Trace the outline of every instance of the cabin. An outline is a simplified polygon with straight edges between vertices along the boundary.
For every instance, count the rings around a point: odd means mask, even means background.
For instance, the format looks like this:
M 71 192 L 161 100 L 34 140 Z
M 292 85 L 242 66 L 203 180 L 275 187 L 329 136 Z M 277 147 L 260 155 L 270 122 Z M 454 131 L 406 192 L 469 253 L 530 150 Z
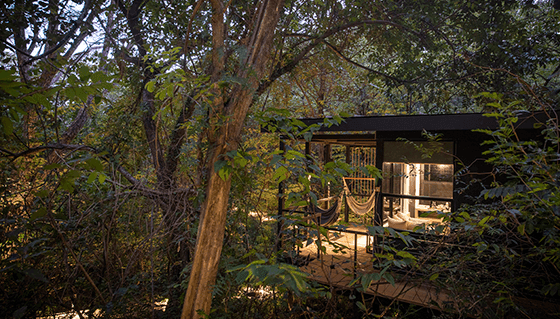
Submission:
M 367 289 L 367 293 L 423 306 L 436 308 L 453 307 L 454 300 L 446 292 L 407 274 L 405 269 L 393 282 L 381 281 L 371 260 L 380 240 L 371 234 L 371 227 L 383 226 L 401 232 L 430 234 L 436 242 L 438 236 L 446 236 L 443 217 L 463 204 L 479 201 L 481 191 L 499 176 L 489 174 L 493 168 L 486 163 L 483 153 L 488 146 L 481 143 L 490 137 L 479 130 L 498 128 L 497 119 L 480 114 L 464 114 L 377 116 L 346 117 L 339 125 L 324 125 L 310 135 L 281 140 L 280 150 L 297 147 L 309 158 L 324 163 L 336 160 L 345 162 L 356 170 L 337 184 L 319 185 L 317 193 L 322 195 L 317 205 L 293 207 L 285 205 L 286 183 L 282 182 L 279 187 L 278 216 L 298 216 L 303 222 L 314 222 L 328 229 L 329 244 L 325 243 L 325 234 L 296 224 L 285 224 L 284 219 L 279 218 L 278 231 L 279 245 L 291 252 L 291 258 L 316 281 L 333 287 L 350 288 L 364 273 L 375 279 Z M 534 125 L 545 120 L 546 115 L 520 112 L 514 129 L 521 138 L 532 138 L 540 134 Z M 323 123 L 325 119 L 299 119 L 307 126 Z M 375 167 L 381 178 L 366 174 L 368 167 Z

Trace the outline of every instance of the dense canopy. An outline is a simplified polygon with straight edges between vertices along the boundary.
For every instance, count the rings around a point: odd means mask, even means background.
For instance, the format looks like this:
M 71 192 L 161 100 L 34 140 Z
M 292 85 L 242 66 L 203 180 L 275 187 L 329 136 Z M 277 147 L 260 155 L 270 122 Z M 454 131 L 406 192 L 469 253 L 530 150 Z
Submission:
M 251 310 L 251 301 L 239 301 L 247 283 L 235 281 L 234 267 L 259 259 L 277 265 L 278 293 L 289 296 L 272 305 L 286 309 L 285 316 L 329 315 L 293 298 L 289 278 L 297 278 L 298 271 L 281 264 L 271 248 L 275 246 L 274 228 L 264 221 L 275 213 L 277 183 L 296 173 L 289 154 L 276 151 L 278 134 L 260 134 L 259 124 L 272 119 L 293 123 L 292 129 L 303 130 L 293 118 L 362 115 L 421 114 L 558 110 L 560 86 L 560 17 L 558 1 L 371 1 L 303 0 L 221 1 L 80 0 L 62 1 L 4 0 L 0 5 L 0 170 L 0 286 L 0 314 L 14 318 L 45 316 L 67 311 L 99 311 L 107 315 L 144 317 L 155 314 L 157 301 L 168 300 L 166 316 L 196 317 L 203 313 L 226 317 L 235 310 L 266 317 L 266 310 Z M 531 227 L 543 232 L 542 247 L 550 271 L 558 278 L 558 190 L 538 210 L 551 206 L 554 213 Z M 558 159 L 548 162 L 551 180 L 543 180 L 540 191 L 558 174 Z M 533 158 L 525 158 L 524 177 L 541 175 L 543 171 L 530 173 Z M 555 294 L 560 285 L 557 281 L 546 287 L 545 295 Z M 325 293 L 312 302 L 333 307 Z M 557 127 L 549 127 L 551 141 L 559 137 Z M 508 204 L 515 205 L 531 198 L 520 197 Z M 494 159 L 494 165 L 508 164 Z

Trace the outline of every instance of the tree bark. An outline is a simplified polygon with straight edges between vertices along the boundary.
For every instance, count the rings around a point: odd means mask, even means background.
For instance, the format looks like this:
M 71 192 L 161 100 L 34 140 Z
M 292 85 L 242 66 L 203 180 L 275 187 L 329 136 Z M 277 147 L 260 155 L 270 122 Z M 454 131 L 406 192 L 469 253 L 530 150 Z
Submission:
M 259 5 L 257 10 L 255 27 L 249 44 L 247 59 L 239 69 L 237 75 L 247 80 L 247 86 L 235 85 L 228 100 L 218 96 L 214 102 L 214 111 L 210 119 L 211 123 L 217 121 L 218 116 L 224 116 L 228 119 L 227 123 L 216 126 L 209 138 L 213 145 L 209 152 L 207 165 L 208 173 L 208 181 L 205 200 L 201 214 L 193 263 L 181 318 L 200 318 L 199 311 L 206 315 L 210 313 L 212 298 L 212 288 L 215 283 L 223 243 L 229 193 L 231 185 L 231 179 L 222 180 L 214 170 L 214 163 L 228 151 L 237 149 L 245 119 L 269 57 L 270 49 L 283 4 L 283 0 L 264 0 Z M 217 81 L 221 71 L 224 67 L 224 61 L 219 58 L 223 55 L 224 27 L 224 11 L 223 2 L 219 1 L 212 1 L 213 15 L 212 27 L 213 31 L 213 81 Z

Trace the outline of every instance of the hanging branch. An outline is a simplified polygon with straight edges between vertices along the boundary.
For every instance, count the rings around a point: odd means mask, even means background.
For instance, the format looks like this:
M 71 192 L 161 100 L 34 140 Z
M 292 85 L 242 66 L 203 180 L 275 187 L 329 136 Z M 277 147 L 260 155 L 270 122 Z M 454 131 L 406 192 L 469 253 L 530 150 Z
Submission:
M 32 57 L 23 63 L 24 66 L 30 64 L 35 61 L 46 57 L 53 53 L 63 46 L 67 44 L 69 40 L 73 37 L 76 31 L 86 20 L 87 15 L 90 11 L 91 4 L 91 0 L 86 0 L 82 11 L 80 15 L 76 21 L 74 21 L 73 25 L 69 31 L 65 35 L 56 45 L 42 54 Z
M 304 41 L 311 41 L 306 47 L 302 49 L 298 55 L 289 61 L 279 61 L 276 65 L 276 67 L 267 79 L 261 82 L 256 92 L 257 96 L 261 94 L 276 80 L 283 75 L 292 71 L 302 60 L 306 58 L 310 51 L 322 43 L 325 43 L 325 39 L 338 33 L 361 26 L 368 25 L 386 25 L 398 28 L 413 34 L 423 40 L 421 34 L 408 28 L 400 24 L 385 20 L 362 20 L 338 26 L 331 29 L 318 36 L 311 36 L 313 35 L 295 33 L 285 34 L 285 36 L 294 37 L 301 37 L 307 39 Z M 402 81 L 395 78 L 391 78 L 395 81 L 402 82 Z M 294 47 L 300 46 L 300 42 L 299 44 Z M 380 74 L 389 77 L 388 75 Z

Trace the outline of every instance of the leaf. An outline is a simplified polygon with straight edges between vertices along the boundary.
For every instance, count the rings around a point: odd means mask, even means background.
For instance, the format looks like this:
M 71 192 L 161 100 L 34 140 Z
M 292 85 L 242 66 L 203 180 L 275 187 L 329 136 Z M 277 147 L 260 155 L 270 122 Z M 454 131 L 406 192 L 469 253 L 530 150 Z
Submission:
M 476 247 L 477 245 L 477 254 L 478 253 L 485 251 L 488 247 L 488 245 L 484 243 L 479 243 L 478 245 L 475 244 Z
M 277 265 L 269 265 L 271 266 L 266 267 L 267 272 L 266 276 L 266 278 L 268 282 L 271 278 L 273 279 L 283 272 L 283 270 Z
M 320 168 L 316 165 L 312 164 L 314 165 L 309 165 L 309 169 L 310 168 L 314 171 L 319 173 L 321 172 L 321 168 Z
M 367 308 L 361 301 L 357 301 L 356 304 L 360 310 L 363 310 L 361 311 L 367 312 Z
M 234 162 L 237 167 L 244 167 L 248 164 L 248 160 L 246 158 L 238 156 L 238 157 L 235 158 Z
M 94 83 L 105 81 L 107 80 L 107 76 L 102 72 L 101 71 L 97 71 L 92 74 L 91 73 L 91 78 L 92 82 L 96 82 Z
M 103 171 L 103 166 L 101 162 L 96 158 L 90 158 L 86 160 L 86 162 L 89 166 L 97 171 Z
M 117 296 L 123 296 L 128 290 L 128 288 L 124 287 L 122 287 L 118 289 L 117 290 L 114 294 Z
M 70 182 L 66 179 L 62 179 L 58 188 L 60 190 L 65 190 L 71 193 L 74 191 L 74 188 L 71 182 Z
M 305 123 L 298 119 L 292 119 L 292 125 L 297 126 L 301 128 L 303 128 L 308 127 L 305 124 Z
M 491 217 L 492 216 L 487 216 L 483 218 L 478 224 L 480 226 L 482 226 L 487 223 L 487 222 Z
M 293 279 L 299 292 L 304 292 L 306 291 L 306 287 L 305 282 L 302 277 L 301 277 L 293 272 L 290 271 L 289 273 L 290 275 Z
M 416 257 L 409 253 L 410 252 L 404 251 L 399 251 L 398 250 L 397 255 L 403 258 L 408 258 L 414 260 L 416 260 Z
M 395 282 L 393 276 L 389 273 L 385 273 L 383 276 L 383 278 L 393 286 L 395 286 Z
M 379 273 L 370 273 L 362 275 L 361 279 L 361 283 L 363 291 L 366 291 L 370 286 L 372 281 L 377 281 L 381 278 L 380 277 Z
M 50 170 L 58 168 L 61 168 L 62 166 L 61 164 L 57 163 L 52 163 L 54 164 L 49 164 L 44 166 L 45 171 L 46 170 Z
M 341 124 L 343 121 L 343 119 L 338 115 L 334 115 L 333 118 L 337 123 L 337 124 Z
M 534 230 L 534 226 L 531 220 L 528 220 L 526 223 L 525 230 L 529 235 L 533 233 Z
M 359 169 L 364 175 L 369 176 L 369 173 L 366 167 L 364 167 L 360 166 Z
M 286 158 L 288 159 L 305 158 L 305 155 L 301 153 L 294 150 L 288 150 L 287 155 L 286 153 Z
M 402 232 L 402 233 L 399 231 L 394 231 L 395 235 L 396 235 L 408 246 L 410 246 L 410 242 L 407 238 L 408 236 L 405 236 L 408 235 L 409 233 L 407 232 Z M 392 230 L 390 227 L 389 230 Z
M 277 154 L 274 154 L 270 163 L 271 166 L 273 166 L 277 163 L 282 159 L 282 156 Z
M 18 122 L 21 118 L 20 114 L 21 115 L 25 115 L 26 113 L 20 108 L 16 106 L 9 109 L 9 113 L 11 114 L 13 119 L 14 119 L 14 122 Z
M 384 227 L 382 226 L 367 226 L 368 232 L 370 235 L 374 235 L 378 234 L 382 235 L 384 232 Z
M 14 70 L 10 70 L 0 69 L 0 81 L 13 81 L 17 78 L 13 75 L 15 72 Z
M 48 109 L 52 108 L 51 107 L 51 104 L 48 100 L 45 95 L 41 94 L 34 94 L 33 97 L 36 101 L 36 103 L 43 106 Z
M 319 227 L 319 231 L 321 235 L 322 234 L 324 237 L 328 238 L 328 229 L 327 229 L 323 227 Z
M 74 179 L 78 177 L 82 176 L 82 172 L 79 170 L 69 170 L 65 175 L 66 178 L 70 179 Z
M 347 174 L 347 172 L 345 170 L 338 168 L 333 169 L 339 174 L 342 176 L 346 176 Z
M 317 195 L 313 192 L 309 192 L 310 199 L 312 204 L 315 205 L 317 205 Z
M 93 183 L 98 176 L 99 173 L 97 172 L 92 172 L 88 177 L 87 183 L 91 184 L 92 183 Z
M 278 184 L 287 178 L 288 170 L 287 168 L 283 166 L 279 166 L 275 171 L 274 175 L 273 176 L 273 180 L 275 180 Z
M 25 274 L 35 279 L 39 280 L 43 282 L 48 283 L 49 281 L 40 271 L 34 268 L 30 268 L 23 271 Z
M 219 160 L 214 163 L 214 172 L 219 172 L 224 166 L 228 164 L 228 162 L 227 161 Z
M 11 135 L 13 131 L 13 124 L 11 120 L 6 116 L 2 116 L 1 121 L 5 135 Z
M 18 319 L 23 318 L 27 310 L 27 306 L 24 306 L 14 311 L 13 316 L 14 319 Z
M 100 184 L 103 184 L 107 177 L 105 174 L 101 173 L 98 174 L 98 179 Z
M 89 91 L 86 88 L 82 87 L 77 87 L 75 91 L 76 96 L 83 102 L 86 102 L 89 95 Z
M 252 248 L 254 249 L 252 249 L 241 258 L 244 259 L 249 257 L 253 255 L 257 252 L 256 249 Z
M 71 100 L 75 98 L 76 97 L 76 93 L 73 87 L 69 87 L 64 90 L 64 92 L 67 98 Z
M 526 234 L 525 233 L 525 223 L 522 224 L 521 224 L 517 227 L 517 231 L 522 235 Z
M 237 274 L 236 279 L 237 284 L 241 284 L 250 278 L 251 274 L 247 269 L 241 271 Z
M 44 216 L 47 214 L 47 211 L 45 207 L 41 207 L 35 211 L 30 217 L 30 220 L 35 220 Z
M 42 189 L 36 192 L 36 196 L 40 197 L 41 198 L 46 198 L 49 194 L 49 193 L 46 189 Z
M 439 273 L 435 273 L 431 275 L 429 279 L 430 281 L 434 281 L 439 277 Z
M 78 69 L 78 73 L 81 81 L 85 82 L 89 79 L 90 75 L 90 71 L 88 67 L 84 65 Z
M 224 167 L 218 171 L 218 175 L 223 181 L 227 181 L 230 175 L 230 169 L 229 165 Z

